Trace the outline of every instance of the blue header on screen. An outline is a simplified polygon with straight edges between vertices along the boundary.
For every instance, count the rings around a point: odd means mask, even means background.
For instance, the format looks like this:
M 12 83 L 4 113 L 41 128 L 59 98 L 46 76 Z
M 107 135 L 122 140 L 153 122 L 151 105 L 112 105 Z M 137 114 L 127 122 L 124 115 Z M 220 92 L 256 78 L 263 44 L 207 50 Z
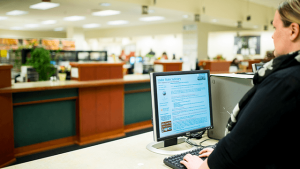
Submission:
M 178 75 L 156 76 L 157 101 L 158 113 L 159 132 L 160 138 L 175 135 L 179 133 L 187 132 L 211 126 L 211 120 L 210 99 L 208 75 L 207 73 L 201 73 L 197 74 L 184 74 Z

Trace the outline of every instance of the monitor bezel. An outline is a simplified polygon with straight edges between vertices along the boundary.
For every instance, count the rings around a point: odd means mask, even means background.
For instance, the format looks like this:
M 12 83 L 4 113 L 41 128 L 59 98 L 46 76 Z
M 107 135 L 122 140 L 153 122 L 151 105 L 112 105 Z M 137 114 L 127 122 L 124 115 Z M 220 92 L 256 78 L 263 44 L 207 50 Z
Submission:
M 257 70 L 258 72 L 257 67 L 257 66 L 261 66 L 261 67 L 265 64 L 263 63 L 256 63 L 252 64 L 252 69 L 254 74 Z
M 150 74 L 151 86 L 152 107 L 152 117 L 153 127 L 154 141 L 162 141 L 182 136 L 186 136 L 188 134 L 186 133 L 191 133 L 198 132 L 210 129 L 214 128 L 213 127 L 213 116 L 211 92 L 210 74 L 210 70 L 196 70 L 194 71 L 183 71 L 163 72 L 158 72 L 152 73 Z M 157 99 L 157 88 L 155 84 L 156 84 L 156 77 L 159 76 L 179 75 L 190 74 L 198 74 L 201 73 L 205 73 L 207 74 L 209 99 L 210 115 L 210 126 L 205 126 L 207 127 L 200 128 L 186 132 L 183 132 L 168 136 L 164 137 L 160 137 L 159 126 L 159 119 Z

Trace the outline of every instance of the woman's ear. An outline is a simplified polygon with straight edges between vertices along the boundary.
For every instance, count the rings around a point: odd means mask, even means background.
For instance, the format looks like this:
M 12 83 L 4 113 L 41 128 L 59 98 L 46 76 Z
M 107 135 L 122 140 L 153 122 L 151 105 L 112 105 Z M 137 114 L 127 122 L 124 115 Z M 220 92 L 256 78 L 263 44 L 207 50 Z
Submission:
M 296 23 L 292 23 L 290 26 L 291 29 L 290 40 L 295 41 L 299 36 L 299 25 Z

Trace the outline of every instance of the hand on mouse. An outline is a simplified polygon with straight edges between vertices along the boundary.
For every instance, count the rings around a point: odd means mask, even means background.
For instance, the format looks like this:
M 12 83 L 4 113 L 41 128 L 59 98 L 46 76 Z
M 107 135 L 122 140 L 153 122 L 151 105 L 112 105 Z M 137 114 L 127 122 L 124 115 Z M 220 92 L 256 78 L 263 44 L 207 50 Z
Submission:
M 214 149 L 212 148 L 205 148 L 198 153 L 200 154 L 199 157 L 207 157 L 212 153 Z

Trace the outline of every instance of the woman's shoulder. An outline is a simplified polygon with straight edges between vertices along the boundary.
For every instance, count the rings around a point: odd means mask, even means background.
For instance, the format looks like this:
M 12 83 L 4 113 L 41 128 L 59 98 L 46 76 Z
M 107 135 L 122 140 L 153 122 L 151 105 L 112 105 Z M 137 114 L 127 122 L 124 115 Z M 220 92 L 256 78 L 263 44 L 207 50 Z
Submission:
M 271 74 L 271 78 L 272 76 L 278 78 L 284 79 L 286 78 L 293 77 L 300 80 L 300 65 L 296 65 L 298 66 L 293 66 L 280 70 L 276 72 L 272 75 Z

